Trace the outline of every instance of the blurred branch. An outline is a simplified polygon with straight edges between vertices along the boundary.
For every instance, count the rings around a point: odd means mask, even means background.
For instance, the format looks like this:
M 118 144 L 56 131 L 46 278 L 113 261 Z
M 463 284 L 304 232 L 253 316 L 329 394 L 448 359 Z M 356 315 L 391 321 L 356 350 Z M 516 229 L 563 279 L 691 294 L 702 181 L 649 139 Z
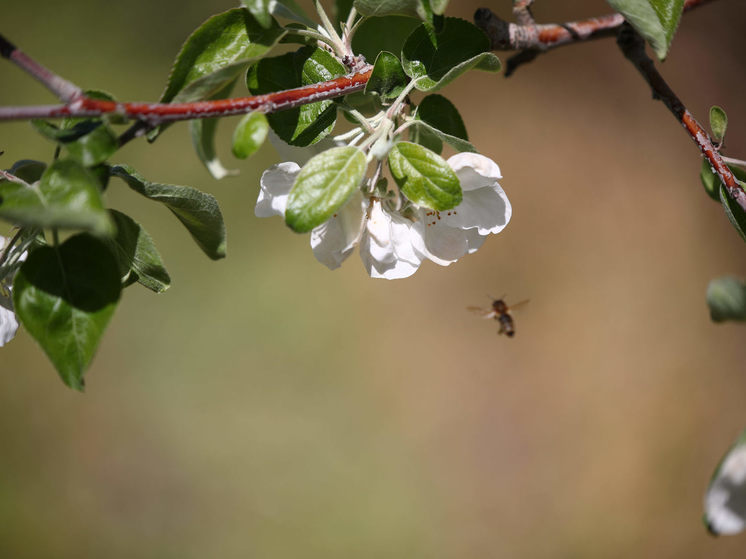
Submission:
M 514 0 L 513 13 L 519 23 L 511 23 L 502 19 L 487 8 L 481 8 L 476 11 L 474 17 L 475 24 L 487 33 L 493 50 L 515 50 L 520 51 L 506 61 L 506 77 L 511 75 L 520 65 L 531 61 L 540 54 L 557 47 L 576 43 L 582 41 L 614 36 L 625 20 L 621 14 L 616 13 L 584 20 L 559 24 L 536 24 L 528 10 L 532 0 Z M 686 0 L 684 4 L 685 12 L 712 1 L 713 0 Z
M 714 145 L 706 130 L 700 125 L 665 81 L 656 68 L 652 59 L 646 55 L 644 39 L 628 24 L 624 24 L 618 33 L 617 44 L 625 56 L 638 70 L 652 89 L 654 99 L 661 100 L 675 116 L 696 144 L 726 188 L 730 197 L 746 211 L 746 193 L 737 181 Z
M 52 72 L 42 65 L 32 59 L 0 34 L 0 56 L 8 59 L 39 81 L 61 100 L 68 103 L 82 95 L 82 90 L 77 86 Z

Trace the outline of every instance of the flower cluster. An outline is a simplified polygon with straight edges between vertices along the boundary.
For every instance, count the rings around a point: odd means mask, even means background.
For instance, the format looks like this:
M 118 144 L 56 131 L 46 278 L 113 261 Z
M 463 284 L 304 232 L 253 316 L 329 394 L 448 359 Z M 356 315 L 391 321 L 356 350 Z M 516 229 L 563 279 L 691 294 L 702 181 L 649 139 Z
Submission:
M 365 268 L 371 277 L 390 279 L 405 278 L 415 273 L 423 261 L 428 259 L 442 266 L 449 265 L 465 255 L 475 252 L 483 243 L 487 235 L 498 233 L 509 223 L 512 212 L 511 204 L 498 182 L 501 177 L 499 166 L 487 157 L 472 153 L 459 153 L 446 160 L 459 179 L 463 195 L 461 203 L 451 210 L 438 212 L 409 202 L 356 192 L 334 216 L 311 231 L 311 246 L 316 258 L 330 269 L 338 268 L 357 245 Z M 271 166 L 261 177 L 261 189 L 255 209 L 257 217 L 284 216 L 289 194 L 301 167 L 292 161 Z

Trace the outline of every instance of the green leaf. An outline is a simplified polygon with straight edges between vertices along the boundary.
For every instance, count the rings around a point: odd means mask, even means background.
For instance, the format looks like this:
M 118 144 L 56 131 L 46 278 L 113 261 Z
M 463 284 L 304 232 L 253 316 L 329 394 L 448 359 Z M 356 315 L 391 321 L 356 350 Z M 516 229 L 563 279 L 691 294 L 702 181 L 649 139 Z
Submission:
M 683 11 L 684 0 L 607 0 L 610 5 L 617 11 L 621 13 L 630 24 L 650 43 L 659 59 L 663 60 L 666 56 Z
M 435 153 L 420 145 L 409 142 L 400 142 L 395 144 L 389 153 L 388 158 L 389 167 L 394 178 L 405 196 L 418 205 L 423 206 L 439 211 L 447 210 L 455 207 L 462 201 L 462 193 L 459 179 L 445 160 Z
M 419 24 L 417 20 L 410 17 L 398 16 L 389 16 L 387 17 L 370 17 L 363 20 L 352 39 L 352 48 L 355 53 L 362 54 L 369 61 L 375 60 L 380 52 L 385 51 L 400 54 L 407 39 Z
M 333 79 L 346 73 L 345 67 L 325 50 L 315 47 L 304 47 L 295 52 L 272 58 L 265 58 L 251 68 L 247 75 L 247 86 L 253 94 L 258 95 L 304 86 Z M 307 104 L 291 109 L 268 115 L 269 124 L 276 134 L 289 145 L 306 146 L 317 142 L 332 132 L 336 119 L 336 106 L 332 100 Z
M 425 6 L 423 0 L 354 0 L 354 5 L 358 11 L 365 16 L 379 16 L 400 15 L 414 17 L 425 20 L 428 14 Z
M 727 217 L 744 241 L 746 241 L 746 213 L 736 201 L 732 200 L 728 194 L 726 187 L 720 183 L 720 199 Z
M 103 235 L 110 235 L 114 233 L 114 226 L 105 209 L 100 195 L 98 182 L 92 174 L 76 161 L 65 159 L 54 162 L 42 175 L 38 184 L 29 186 L 8 182 L 0 182 L 0 217 L 17 224 L 44 228 L 83 229 Z
M 299 22 L 308 27 L 315 29 L 317 25 L 294 0 L 274 0 L 270 2 L 270 9 L 272 14 L 276 16 L 285 18 L 295 22 Z
M 715 322 L 721 322 L 731 320 L 746 321 L 746 284 L 742 281 L 733 277 L 727 276 L 711 280 L 708 286 L 706 298 L 710 311 L 711 319 Z
M 270 0 L 242 0 L 242 3 L 249 11 L 256 20 L 263 28 L 268 29 L 273 24 L 273 19 L 269 9 Z
M 713 134 L 713 138 L 716 143 L 722 143 L 727 128 L 728 120 L 725 112 L 720 106 L 712 106 L 709 113 L 710 125 Z
M 415 114 L 416 122 L 413 126 L 421 132 L 426 132 L 425 137 L 428 143 L 434 145 L 437 150 L 419 141 L 413 140 L 438 153 L 443 150 L 440 142 L 444 141 L 458 151 L 476 152 L 475 148 L 468 140 L 468 135 L 462 119 L 455 106 L 446 98 L 437 94 L 426 96 L 417 108 Z
M 402 51 L 403 68 L 407 75 L 416 80 L 416 88 L 422 91 L 432 91 L 441 88 L 466 71 L 473 68 L 493 72 L 499 71 L 501 66 L 498 58 L 491 52 L 489 39 L 479 28 L 464 20 L 456 18 L 444 18 L 442 29 L 434 31 L 425 24 L 421 24 L 408 38 Z
M 189 122 L 190 133 L 193 145 L 198 157 L 214 178 L 219 180 L 229 175 L 237 175 L 238 171 L 225 168 L 217 155 L 215 145 L 215 137 L 220 118 L 210 118 L 206 119 L 196 119 Z M 219 99 L 229 97 L 237 80 L 233 80 L 226 85 L 223 89 L 211 97 L 211 99 Z
M 721 182 L 716 173 L 714 173 L 707 159 L 703 158 L 700 174 L 700 178 L 706 192 L 713 200 L 720 202 L 720 195 L 719 193 Z
M 269 129 L 269 124 L 265 115 L 259 112 L 253 112 L 244 116 L 237 125 L 234 131 L 232 145 L 232 151 L 235 157 L 241 159 L 245 159 L 257 151 L 265 141 L 267 137 Z
M 365 155 L 358 147 L 344 146 L 330 149 L 312 158 L 301 170 L 289 194 L 285 217 L 289 227 L 297 232 L 307 232 L 328 220 L 345 203 L 360 184 L 367 166 Z
M 395 55 L 389 52 L 384 51 L 379 53 L 376 59 L 372 73 L 366 85 L 365 90 L 365 94 L 374 93 L 379 95 L 384 99 L 395 99 L 403 91 L 409 80 L 402 68 L 401 63 Z
M 13 164 L 13 166 L 7 171 L 29 184 L 32 184 L 40 180 L 41 177 L 46 168 L 46 163 L 33 160 L 19 160 Z M 0 178 L 0 182 L 2 182 L 3 178 Z
M 114 238 L 106 239 L 107 244 L 116 258 L 122 283 L 125 287 L 137 282 L 159 294 L 169 288 L 171 280 L 160 255 L 151 237 L 144 228 L 130 217 L 116 210 L 109 210 L 117 226 L 117 234 Z
M 88 167 L 96 165 L 105 161 L 119 149 L 117 135 L 100 119 L 88 119 L 73 124 L 68 128 L 60 128 L 51 123 L 41 120 L 32 120 L 32 125 L 36 130 L 49 139 L 58 143 L 66 149 L 72 158 Z
M 182 223 L 190 233 L 197 244 L 207 256 L 215 260 L 226 256 L 226 233 L 223 218 L 215 197 L 191 187 L 153 183 L 146 180 L 128 165 L 115 165 L 110 168 L 111 175 L 121 178 L 134 190 L 147 198 L 163 203 Z
M 177 57 L 171 72 L 166 89 L 160 100 L 163 103 L 172 102 L 189 102 L 208 98 L 218 92 L 234 79 L 251 63 L 263 57 L 279 40 L 285 32 L 275 23 L 265 30 L 247 9 L 236 8 L 211 17 L 188 38 Z
M 121 286 L 116 260 L 103 242 L 85 233 L 71 237 L 58 247 L 42 247 L 31 252 L 14 279 L 13 300 L 16 314 L 25 328 L 40 345 L 55 367 L 66 385 L 79 390 L 83 389 L 83 374 L 90 363 L 120 297 Z

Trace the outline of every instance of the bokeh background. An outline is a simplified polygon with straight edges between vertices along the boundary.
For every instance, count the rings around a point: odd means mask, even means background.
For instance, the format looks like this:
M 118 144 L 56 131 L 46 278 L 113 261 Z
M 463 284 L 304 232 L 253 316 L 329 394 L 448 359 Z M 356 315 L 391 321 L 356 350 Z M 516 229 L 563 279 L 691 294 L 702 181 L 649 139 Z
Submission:
M 229 232 L 228 259 L 208 262 L 171 214 L 112 181 L 107 200 L 140 220 L 154 237 L 175 283 L 159 297 L 138 286 L 128 289 L 89 371 L 85 395 L 66 389 L 33 341 L 25 332 L 0 351 L 0 558 L 271 558 L 698 557 L 727 558 L 744 555 L 746 536 L 713 539 L 700 524 L 703 491 L 718 459 L 746 423 L 746 329 L 711 323 L 703 296 L 710 277 L 746 274 L 743 243 L 699 184 L 700 159 L 696 148 L 609 39 L 557 50 L 522 68 L 511 79 L 472 71 L 442 92 L 458 104 L 476 147 L 500 163 L 515 215 L 508 228 L 475 254 L 445 269 L 426 262 L 413 278 L 392 282 L 368 279 L 356 254 L 334 273 L 315 261 L 305 236 L 293 235 L 278 219 L 260 220 L 252 216 L 260 173 L 279 157 L 269 144 L 247 162 L 232 161 L 228 145 L 234 119 L 223 123 L 219 149 L 241 176 L 214 181 L 193 155 L 185 124 L 174 126 L 154 146 L 136 140 L 117 155 L 153 181 L 197 186 L 216 195 L 223 209 Z M 84 87 L 106 89 L 122 100 L 156 100 L 181 42 L 203 19 L 236 3 L 226 0 L 39 1 L 2 0 L 0 31 L 51 68 Z M 719 103 L 731 117 L 725 154 L 746 157 L 746 11 L 742 0 L 718 0 L 685 16 L 662 73 L 703 123 L 710 105 Z M 20 158 L 49 159 L 53 147 L 23 123 L 0 124 L 3 168 Z M 467 305 L 489 305 L 488 293 L 531 302 L 515 313 L 517 337 L 497 337 L 497 326 L 465 311 Z M 0 104 L 54 102 L 45 90 L 9 63 L 0 66 Z M 565 21 L 609 12 L 604 1 L 538 2 L 534 11 L 540 21 Z M 510 1 L 453 1 L 448 13 L 470 19 L 476 7 L 487 6 L 508 18 Z

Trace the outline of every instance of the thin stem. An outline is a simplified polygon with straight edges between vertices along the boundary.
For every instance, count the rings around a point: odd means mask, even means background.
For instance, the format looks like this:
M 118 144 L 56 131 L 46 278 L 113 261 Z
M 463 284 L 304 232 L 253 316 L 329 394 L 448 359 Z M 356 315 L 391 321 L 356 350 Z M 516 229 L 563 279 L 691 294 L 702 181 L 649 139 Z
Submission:
M 74 84 L 57 75 L 24 53 L 4 37 L 0 33 L 0 56 L 8 59 L 39 81 L 56 96 L 62 101 L 66 102 L 70 102 L 82 95 L 82 90 Z
M 327 32 L 332 41 L 330 44 L 340 58 L 341 58 L 348 54 L 346 51 L 345 45 L 332 23 L 328 17 L 319 0 L 314 0 L 315 6 L 323 27 Z
M 356 7 L 352 6 L 348 15 L 347 19 L 345 23 L 345 28 L 349 34 L 350 30 L 354 28 L 355 20 L 357 16 L 357 12 Z
M 533 19 L 528 23 L 522 23 L 523 16 L 516 15 L 519 23 L 511 23 L 504 20 L 487 8 L 479 8 L 474 15 L 474 21 L 477 26 L 483 29 L 490 39 L 492 49 L 497 51 L 508 50 L 516 50 L 521 51 L 506 60 L 506 77 L 511 75 L 518 67 L 535 59 L 538 55 L 554 48 L 588 40 L 614 36 L 625 20 L 621 14 L 616 13 L 578 21 L 558 24 L 534 24 Z M 684 0 L 684 13 L 714 0 Z M 527 7 L 532 2 L 525 0 L 514 0 L 514 13 L 517 8 Z
M 340 54 L 339 52 L 339 45 L 342 43 L 337 43 L 334 39 L 327 36 L 317 31 L 309 29 L 292 29 L 292 33 L 303 36 L 307 36 L 315 39 L 326 44 L 334 50 L 340 57 L 344 56 L 344 53 Z
M 728 164 L 737 165 L 737 166 L 746 167 L 746 160 L 742 160 L 734 158 L 727 157 L 721 155 L 721 159 Z
M 120 140 L 128 140 L 129 134 L 139 134 L 142 126 L 151 127 L 163 122 L 227 116 L 257 111 L 267 114 L 289 109 L 306 104 L 343 96 L 355 92 L 363 90 L 372 72 L 372 65 L 366 64 L 359 71 L 331 80 L 297 88 L 257 96 L 186 103 L 122 103 L 89 98 L 84 95 L 65 105 L 43 106 L 0 107 L 0 120 L 25 120 L 33 118 L 91 117 L 112 113 L 143 121 L 145 123 Z
M 644 39 L 628 24 L 623 24 L 616 42 L 627 59 L 631 62 L 644 78 L 651 88 L 654 98 L 662 101 L 684 128 L 708 161 L 714 173 L 716 173 L 727 190 L 730 197 L 746 211 L 746 193 L 735 178 L 714 145 L 706 130 L 701 126 L 666 82 L 656 68 L 654 62 L 646 55 Z

